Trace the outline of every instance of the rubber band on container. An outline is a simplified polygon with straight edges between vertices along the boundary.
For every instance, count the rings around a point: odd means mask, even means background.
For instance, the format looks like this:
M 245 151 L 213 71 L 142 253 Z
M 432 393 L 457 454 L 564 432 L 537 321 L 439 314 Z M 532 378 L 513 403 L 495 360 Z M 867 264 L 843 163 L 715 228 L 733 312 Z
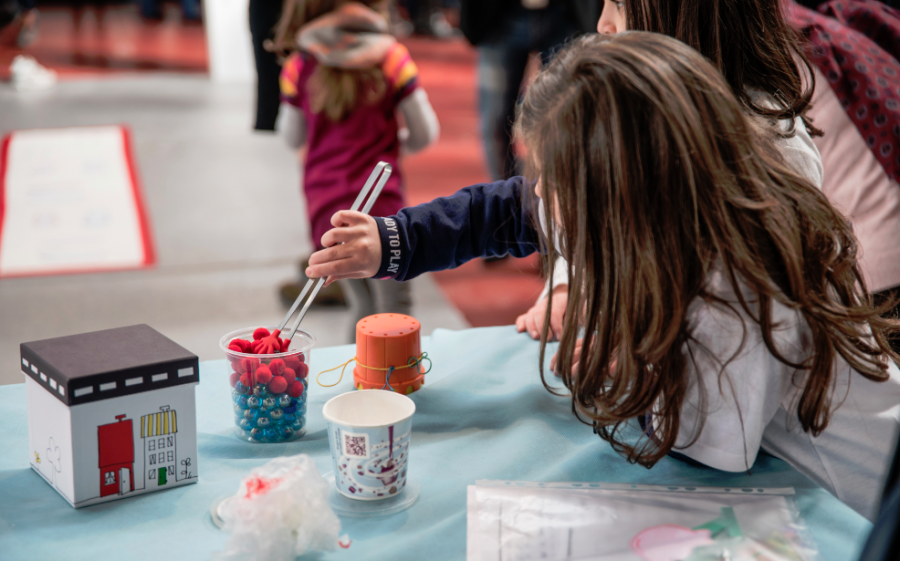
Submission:
M 355 356 L 347 361 L 332 368 L 319 372 L 316 377 L 316 382 L 322 387 L 333 387 L 341 382 L 346 368 L 351 362 L 356 362 L 361 368 L 387 372 L 384 389 L 388 388 L 392 389 L 389 383 L 390 374 L 397 370 L 414 367 L 419 371 L 423 362 L 427 361 L 429 366 L 422 374 L 428 374 L 432 367 L 432 360 L 428 357 L 427 352 L 424 352 L 417 357 L 410 357 L 407 364 L 402 366 L 378 367 L 367 366 L 359 362 Z M 322 384 L 319 379 L 322 374 L 337 370 L 339 368 L 342 370 L 339 378 L 334 384 Z

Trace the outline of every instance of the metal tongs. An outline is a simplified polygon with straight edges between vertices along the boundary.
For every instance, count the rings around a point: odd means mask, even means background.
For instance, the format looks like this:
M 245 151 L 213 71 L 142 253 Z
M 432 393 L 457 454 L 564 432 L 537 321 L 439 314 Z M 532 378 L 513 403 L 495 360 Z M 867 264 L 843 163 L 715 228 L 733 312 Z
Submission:
M 379 162 L 374 169 L 351 207 L 350 211 L 358 211 L 362 205 L 361 213 L 368 214 L 376 201 L 392 172 L 392 166 L 385 162 Z M 326 281 L 326 277 L 316 279 L 309 279 L 301 292 L 277 328 L 280 332 L 288 322 L 315 282 L 310 295 L 303 306 L 296 320 L 284 339 L 291 340 L 320 290 Z M 375 187 L 364 206 L 362 206 L 374 183 Z

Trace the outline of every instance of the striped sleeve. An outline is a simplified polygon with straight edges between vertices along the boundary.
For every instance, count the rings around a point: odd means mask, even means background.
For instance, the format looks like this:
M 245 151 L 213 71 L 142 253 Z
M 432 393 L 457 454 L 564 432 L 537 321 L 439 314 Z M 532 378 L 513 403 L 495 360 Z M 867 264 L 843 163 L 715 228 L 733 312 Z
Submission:
M 287 58 L 283 64 L 279 80 L 281 97 L 282 101 L 298 107 L 300 106 L 301 92 L 299 82 L 301 73 L 303 66 L 303 61 L 300 53 L 295 52 Z
M 393 45 L 387 55 L 382 67 L 385 76 L 395 98 L 398 102 L 406 97 L 418 87 L 418 70 L 407 49 L 404 45 L 398 42 Z

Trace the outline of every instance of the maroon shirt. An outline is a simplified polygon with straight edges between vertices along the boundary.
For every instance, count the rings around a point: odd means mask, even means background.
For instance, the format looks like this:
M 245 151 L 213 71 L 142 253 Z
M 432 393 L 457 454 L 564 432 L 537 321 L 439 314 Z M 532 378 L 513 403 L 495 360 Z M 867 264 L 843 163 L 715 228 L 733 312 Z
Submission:
M 389 51 L 381 68 L 385 75 L 386 93 L 380 101 L 374 104 L 362 104 L 340 122 L 331 121 L 324 113 L 318 114 L 311 112 L 308 92 L 309 78 L 319 65 L 313 57 L 304 53 L 296 53 L 287 59 L 282 67 L 281 82 L 282 100 L 299 108 L 306 119 L 307 149 L 303 180 L 313 243 L 317 249 L 322 249 L 321 238 L 332 227 L 330 220 L 336 211 L 349 209 L 375 166 L 382 160 L 393 166 L 393 172 L 371 212 L 372 216 L 391 216 L 405 206 L 402 188 L 402 175 L 398 165 L 400 143 L 398 137 L 399 124 L 396 115 L 398 104 L 417 88 L 417 69 L 404 45 L 397 43 Z

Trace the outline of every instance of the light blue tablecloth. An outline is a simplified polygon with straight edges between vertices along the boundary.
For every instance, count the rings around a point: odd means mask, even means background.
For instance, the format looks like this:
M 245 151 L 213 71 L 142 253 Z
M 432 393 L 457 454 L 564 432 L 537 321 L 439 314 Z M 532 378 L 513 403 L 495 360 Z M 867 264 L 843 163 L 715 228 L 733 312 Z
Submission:
M 551 395 L 541 386 L 537 371 L 538 344 L 510 327 L 453 331 L 439 330 L 422 341 L 434 364 L 423 389 L 412 396 L 416 403 L 409 474 L 421 482 L 421 497 L 410 510 L 381 519 L 343 519 L 343 530 L 354 540 L 350 549 L 310 557 L 314 559 L 463 560 L 466 553 L 466 487 L 479 479 L 499 479 L 759 487 L 796 487 L 796 500 L 824 561 L 854 561 L 871 524 L 781 461 L 762 454 L 749 476 L 693 467 L 667 457 L 650 470 L 627 463 L 571 415 L 569 401 Z M 349 373 L 338 387 L 325 389 L 311 384 L 308 433 L 300 442 L 275 445 L 242 443 L 232 435 L 232 407 L 229 397 L 228 366 L 225 360 L 202 363 L 197 396 L 200 483 L 76 510 L 29 468 L 24 384 L 0 387 L 0 553 L 0 560 L 77 560 L 120 559 L 166 561 L 208 559 L 213 551 L 221 550 L 227 536 L 212 524 L 208 508 L 217 498 L 236 493 L 241 477 L 274 456 L 304 453 L 313 456 L 322 474 L 332 470 L 321 407 L 328 398 L 353 388 Z M 354 346 L 315 349 L 311 360 L 313 373 L 352 358 Z M 4 357 L 3 363 L 14 369 L 19 357 Z

